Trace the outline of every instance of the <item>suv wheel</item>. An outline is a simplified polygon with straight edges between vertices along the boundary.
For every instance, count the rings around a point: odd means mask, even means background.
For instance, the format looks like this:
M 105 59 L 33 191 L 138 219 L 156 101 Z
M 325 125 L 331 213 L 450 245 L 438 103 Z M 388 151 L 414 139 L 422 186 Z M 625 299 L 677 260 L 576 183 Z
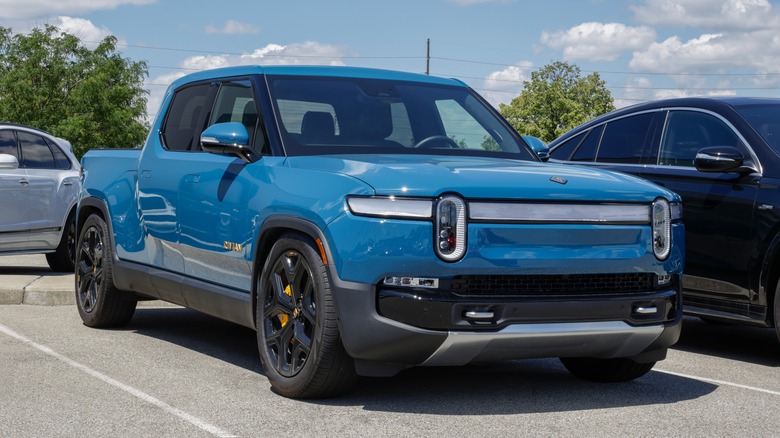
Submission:
M 654 366 L 656 362 L 643 363 L 639 363 L 627 358 L 600 359 L 596 358 L 560 358 L 561 362 L 570 373 L 579 378 L 586 380 L 598 382 L 623 382 L 632 380 L 641 377 L 650 371 Z
M 776 333 L 779 341 L 780 341 L 780 283 L 779 281 L 775 291 L 774 302 L 774 324 Z
M 84 223 L 79 239 L 76 260 L 75 282 L 77 307 L 84 324 L 91 327 L 116 327 L 125 325 L 132 317 L 137 304 L 137 300 L 124 296 L 122 292 L 114 286 L 112 274 L 113 266 L 113 255 L 108 234 L 108 228 L 104 220 L 99 215 L 91 215 Z
M 335 307 L 330 288 L 327 270 L 311 239 L 300 234 L 286 234 L 275 243 L 267 259 L 257 286 L 257 339 L 260 356 L 266 376 L 275 390 L 283 396 L 295 398 L 320 398 L 337 396 L 351 389 L 357 379 L 352 358 L 346 353 L 340 338 Z
M 69 214 L 58 246 L 54 252 L 46 254 L 47 262 L 51 269 L 58 272 L 74 272 L 75 266 L 76 227 L 75 224 L 75 210 Z

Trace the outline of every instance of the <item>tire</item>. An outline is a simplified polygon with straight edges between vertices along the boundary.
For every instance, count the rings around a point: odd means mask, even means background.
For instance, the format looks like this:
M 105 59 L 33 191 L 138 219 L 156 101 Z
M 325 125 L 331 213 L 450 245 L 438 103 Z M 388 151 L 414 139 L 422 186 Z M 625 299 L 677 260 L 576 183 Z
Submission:
M 59 245 L 54 252 L 46 254 L 47 263 L 53 271 L 60 272 L 74 272 L 75 266 L 76 239 L 75 210 L 72 210 L 68 216 L 63 231 Z
M 275 391 L 286 397 L 303 399 L 335 397 L 349 391 L 357 381 L 353 360 L 346 352 L 340 338 L 336 311 L 330 287 L 327 270 L 311 239 L 301 234 L 284 234 L 273 246 L 257 283 L 257 310 L 256 315 L 258 348 L 264 372 Z
M 643 363 L 639 363 L 627 358 L 600 359 L 596 358 L 560 358 L 565 368 L 572 374 L 580 379 L 598 382 L 626 382 L 640 377 L 648 373 L 654 366 L 656 362 Z
M 76 298 L 78 310 L 84 324 L 90 327 L 100 328 L 117 327 L 127 324 L 132 317 L 138 301 L 127 296 L 114 286 L 112 273 L 113 269 L 113 253 L 109 237 L 107 224 L 99 215 L 92 215 L 84 222 L 77 246 L 75 278 Z
M 774 325 L 777 337 L 780 343 L 780 281 L 776 288 L 774 299 L 774 309 L 773 313 L 774 317 Z

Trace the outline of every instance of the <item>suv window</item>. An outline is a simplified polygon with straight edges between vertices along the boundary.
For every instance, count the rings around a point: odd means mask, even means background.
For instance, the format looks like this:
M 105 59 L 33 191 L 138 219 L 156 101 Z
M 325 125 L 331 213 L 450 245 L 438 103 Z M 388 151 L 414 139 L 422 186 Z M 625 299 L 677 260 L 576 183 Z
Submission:
M 16 140 L 15 136 L 14 131 L 10 130 L 0 130 L 0 154 L 6 154 L 14 156 L 18 159 L 18 153 Z
M 70 169 L 72 165 L 70 161 L 57 144 L 49 139 L 45 139 L 51 150 L 54 156 L 55 162 L 55 168 L 62 170 L 66 170 Z
M 671 111 L 669 117 L 661 148 L 658 161 L 660 165 L 693 167 L 696 154 L 699 149 L 710 146 L 728 146 L 741 147 L 741 142 L 731 128 L 718 118 L 709 114 L 695 111 Z
M 591 129 L 577 150 L 572 158 L 572 161 L 594 161 L 596 151 L 605 125 L 601 125 L 593 129 Z
M 607 124 L 599 146 L 596 161 L 629 164 L 640 164 L 642 160 L 642 153 L 645 145 L 651 143 L 655 125 L 653 121 L 658 113 L 641 114 L 612 121 Z
M 163 141 L 166 148 L 172 151 L 200 151 L 198 138 L 202 130 L 202 124 L 204 108 L 211 84 L 198 84 L 178 90 L 175 94 L 162 131 Z
M 18 131 L 17 134 L 21 150 L 22 158 L 20 161 L 20 167 L 35 169 L 56 169 L 54 155 L 43 137 L 23 131 Z

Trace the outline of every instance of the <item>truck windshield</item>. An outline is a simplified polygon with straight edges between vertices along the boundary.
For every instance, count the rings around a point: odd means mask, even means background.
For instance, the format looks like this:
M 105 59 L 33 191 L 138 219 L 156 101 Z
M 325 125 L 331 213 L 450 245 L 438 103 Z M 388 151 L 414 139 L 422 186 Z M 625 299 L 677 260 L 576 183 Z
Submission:
M 469 88 L 434 84 L 358 78 L 295 76 L 267 76 L 269 89 L 285 149 L 288 155 L 359 154 L 427 154 L 504 156 L 515 159 L 536 160 L 535 156 L 525 145 L 516 133 L 508 127 Z

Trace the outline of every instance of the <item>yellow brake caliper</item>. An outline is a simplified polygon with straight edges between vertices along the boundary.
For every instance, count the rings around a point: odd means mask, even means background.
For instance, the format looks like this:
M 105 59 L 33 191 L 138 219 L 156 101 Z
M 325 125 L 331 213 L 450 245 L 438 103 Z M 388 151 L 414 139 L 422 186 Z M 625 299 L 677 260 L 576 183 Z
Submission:
M 279 319 L 282 328 L 286 326 L 289 321 L 289 315 L 285 313 L 279 315 Z M 287 296 L 292 297 L 291 285 L 287 285 L 284 290 L 284 292 Z

